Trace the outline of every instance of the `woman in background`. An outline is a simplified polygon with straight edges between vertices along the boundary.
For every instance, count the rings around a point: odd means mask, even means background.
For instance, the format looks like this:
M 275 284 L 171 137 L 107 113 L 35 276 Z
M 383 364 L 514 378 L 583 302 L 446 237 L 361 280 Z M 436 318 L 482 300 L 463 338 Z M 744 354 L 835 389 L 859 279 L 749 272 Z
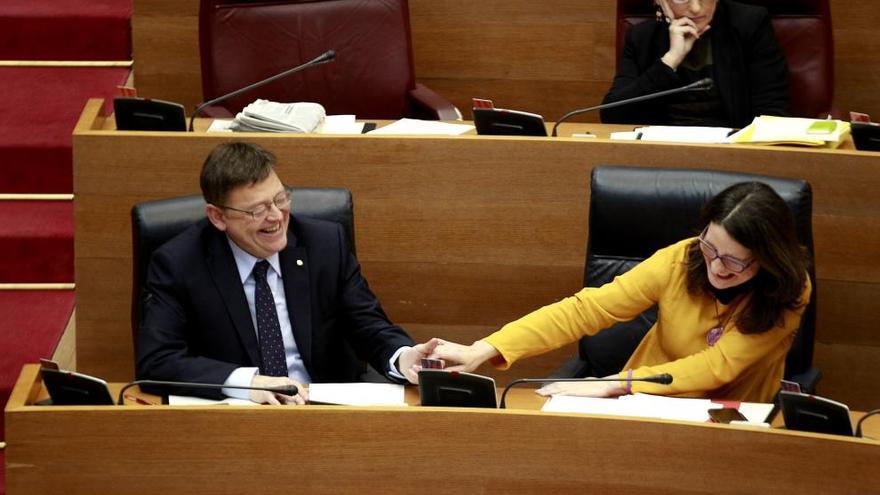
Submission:
M 629 29 L 613 83 L 603 102 L 607 103 L 679 87 L 710 76 L 715 82 L 710 90 L 683 93 L 601 111 L 601 121 L 609 123 L 718 126 L 740 128 L 748 124 L 757 115 L 788 115 L 788 74 L 785 58 L 776 41 L 766 8 L 741 4 L 731 0 L 654 0 L 657 11 L 657 22 L 645 21 Z
M 656 303 L 659 308 L 657 319 L 614 382 L 554 383 L 539 389 L 538 393 L 608 397 L 634 392 L 761 402 L 771 401 L 783 376 L 786 355 L 792 343 L 811 293 L 806 252 L 797 241 L 793 216 L 784 201 L 767 184 L 752 182 L 730 186 L 708 202 L 702 213 L 702 234 L 666 247 L 626 273 L 600 288 L 585 288 L 573 296 L 544 307 L 509 324 L 493 334 L 468 346 L 440 340 L 431 357 L 456 363 L 450 370 L 472 371 L 487 360 L 504 370 L 519 359 L 550 351 L 622 321 L 630 320 Z M 636 382 L 629 379 L 669 372 L 675 381 L 670 385 Z

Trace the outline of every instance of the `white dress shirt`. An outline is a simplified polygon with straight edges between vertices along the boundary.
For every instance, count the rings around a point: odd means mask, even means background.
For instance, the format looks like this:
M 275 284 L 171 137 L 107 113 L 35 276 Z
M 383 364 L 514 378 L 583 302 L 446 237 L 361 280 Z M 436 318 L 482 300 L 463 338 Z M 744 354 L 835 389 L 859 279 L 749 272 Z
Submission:
M 267 282 L 274 298 L 284 346 L 288 375 L 291 379 L 305 385 L 312 381 L 305 367 L 294 337 L 284 289 L 278 252 L 267 258 L 271 268 L 267 273 Z M 232 240 L 228 239 L 242 283 L 255 331 L 259 340 L 259 332 L 256 321 L 255 304 L 255 279 L 252 273 L 255 264 L 261 260 L 240 248 Z M 258 367 L 240 367 L 233 371 L 227 378 L 223 385 L 250 386 L 254 376 L 258 373 Z M 410 347 L 406 346 L 397 350 L 389 361 L 390 374 L 401 379 L 405 378 L 396 368 L 395 363 L 401 352 Z M 222 392 L 229 397 L 248 399 L 250 391 L 246 389 L 223 388 Z

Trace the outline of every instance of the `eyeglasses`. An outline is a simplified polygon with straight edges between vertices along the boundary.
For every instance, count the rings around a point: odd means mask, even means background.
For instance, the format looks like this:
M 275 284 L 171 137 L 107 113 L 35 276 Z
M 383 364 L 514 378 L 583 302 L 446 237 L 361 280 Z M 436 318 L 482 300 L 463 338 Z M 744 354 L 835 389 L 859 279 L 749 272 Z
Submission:
M 671 0 L 673 4 L 683 5 L 691 2 L 693 0 Z M 714 0 L 701 0 L 701 3 L 713 3 L 716 1 Z
M 716 259 L 720 259 L 724 267 L 729 270 L 736 273 L 740 273 L 746 270 L 755 260 L 744 261 L 732 256 L 726 255 L 720 255 L 714 246 L 704 239 L 708 227 L 700 234 L 699 238 L 700 248 L 708 264 Z
M 273 204 L 278 210 L 283 210 L 289 207 L 291 202 L 291 193 L 286 189 L 274 197 L 271 202 L 268 202 L 257 205 L 253 210 L 245 210 L 218 204 L 214 206 L 221 208 L 231 210 L 251 215 L 252 219 L 255 221 L 261 221 L 266 218 Z

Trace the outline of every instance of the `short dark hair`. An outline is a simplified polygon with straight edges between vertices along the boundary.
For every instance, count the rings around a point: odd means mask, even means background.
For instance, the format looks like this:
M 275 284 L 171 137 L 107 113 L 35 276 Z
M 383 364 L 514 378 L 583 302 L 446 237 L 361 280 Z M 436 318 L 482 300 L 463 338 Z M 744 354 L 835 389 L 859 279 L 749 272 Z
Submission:
M 217 205 L 224 205 L 230 191 L 239 186 L 255 184 L 267 178 L 271 172 L 276 162 L 276 158 L 273 153 L 256 144 L 240 141 L 224 143 L 213 149 L 204 162 L 200 177 L 200 185 L 204 199 L 207 203 Z
M 744 182 L 728 187 L 706 203 L 702 211 L 701 224 L 704 229 L 710 222 L 722 226 L 733 239 L 750 250 L 761 267 L 752 282 L 753 294 L 748 304 L 737 318 L 737 325 L 742 333 L 762 333 L 781 323 L 784 309 L 794 309 L 808 303 L 800 300 L 806 283 L 809 257 L 805 248 L 799 244 L 796 233 L 794 217 L 784 200 L 768 185 L 760 182 Z M 697 240 L 696 241 L 689 247 L 687 261 L 687 288 L 693 293 L 710 291 L 711 286 L 708 280 L 706 264 Z

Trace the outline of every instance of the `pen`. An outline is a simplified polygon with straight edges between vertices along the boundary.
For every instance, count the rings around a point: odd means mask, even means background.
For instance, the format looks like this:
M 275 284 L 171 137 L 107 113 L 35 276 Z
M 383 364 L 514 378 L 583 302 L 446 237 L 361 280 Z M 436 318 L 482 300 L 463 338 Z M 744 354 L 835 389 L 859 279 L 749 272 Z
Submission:
M 143 405 L 155 405 L 155 404 L 139 397 L 133 395 L 127 394 L 125 394 L 123 398 L 133 401 L 138 404 Z

